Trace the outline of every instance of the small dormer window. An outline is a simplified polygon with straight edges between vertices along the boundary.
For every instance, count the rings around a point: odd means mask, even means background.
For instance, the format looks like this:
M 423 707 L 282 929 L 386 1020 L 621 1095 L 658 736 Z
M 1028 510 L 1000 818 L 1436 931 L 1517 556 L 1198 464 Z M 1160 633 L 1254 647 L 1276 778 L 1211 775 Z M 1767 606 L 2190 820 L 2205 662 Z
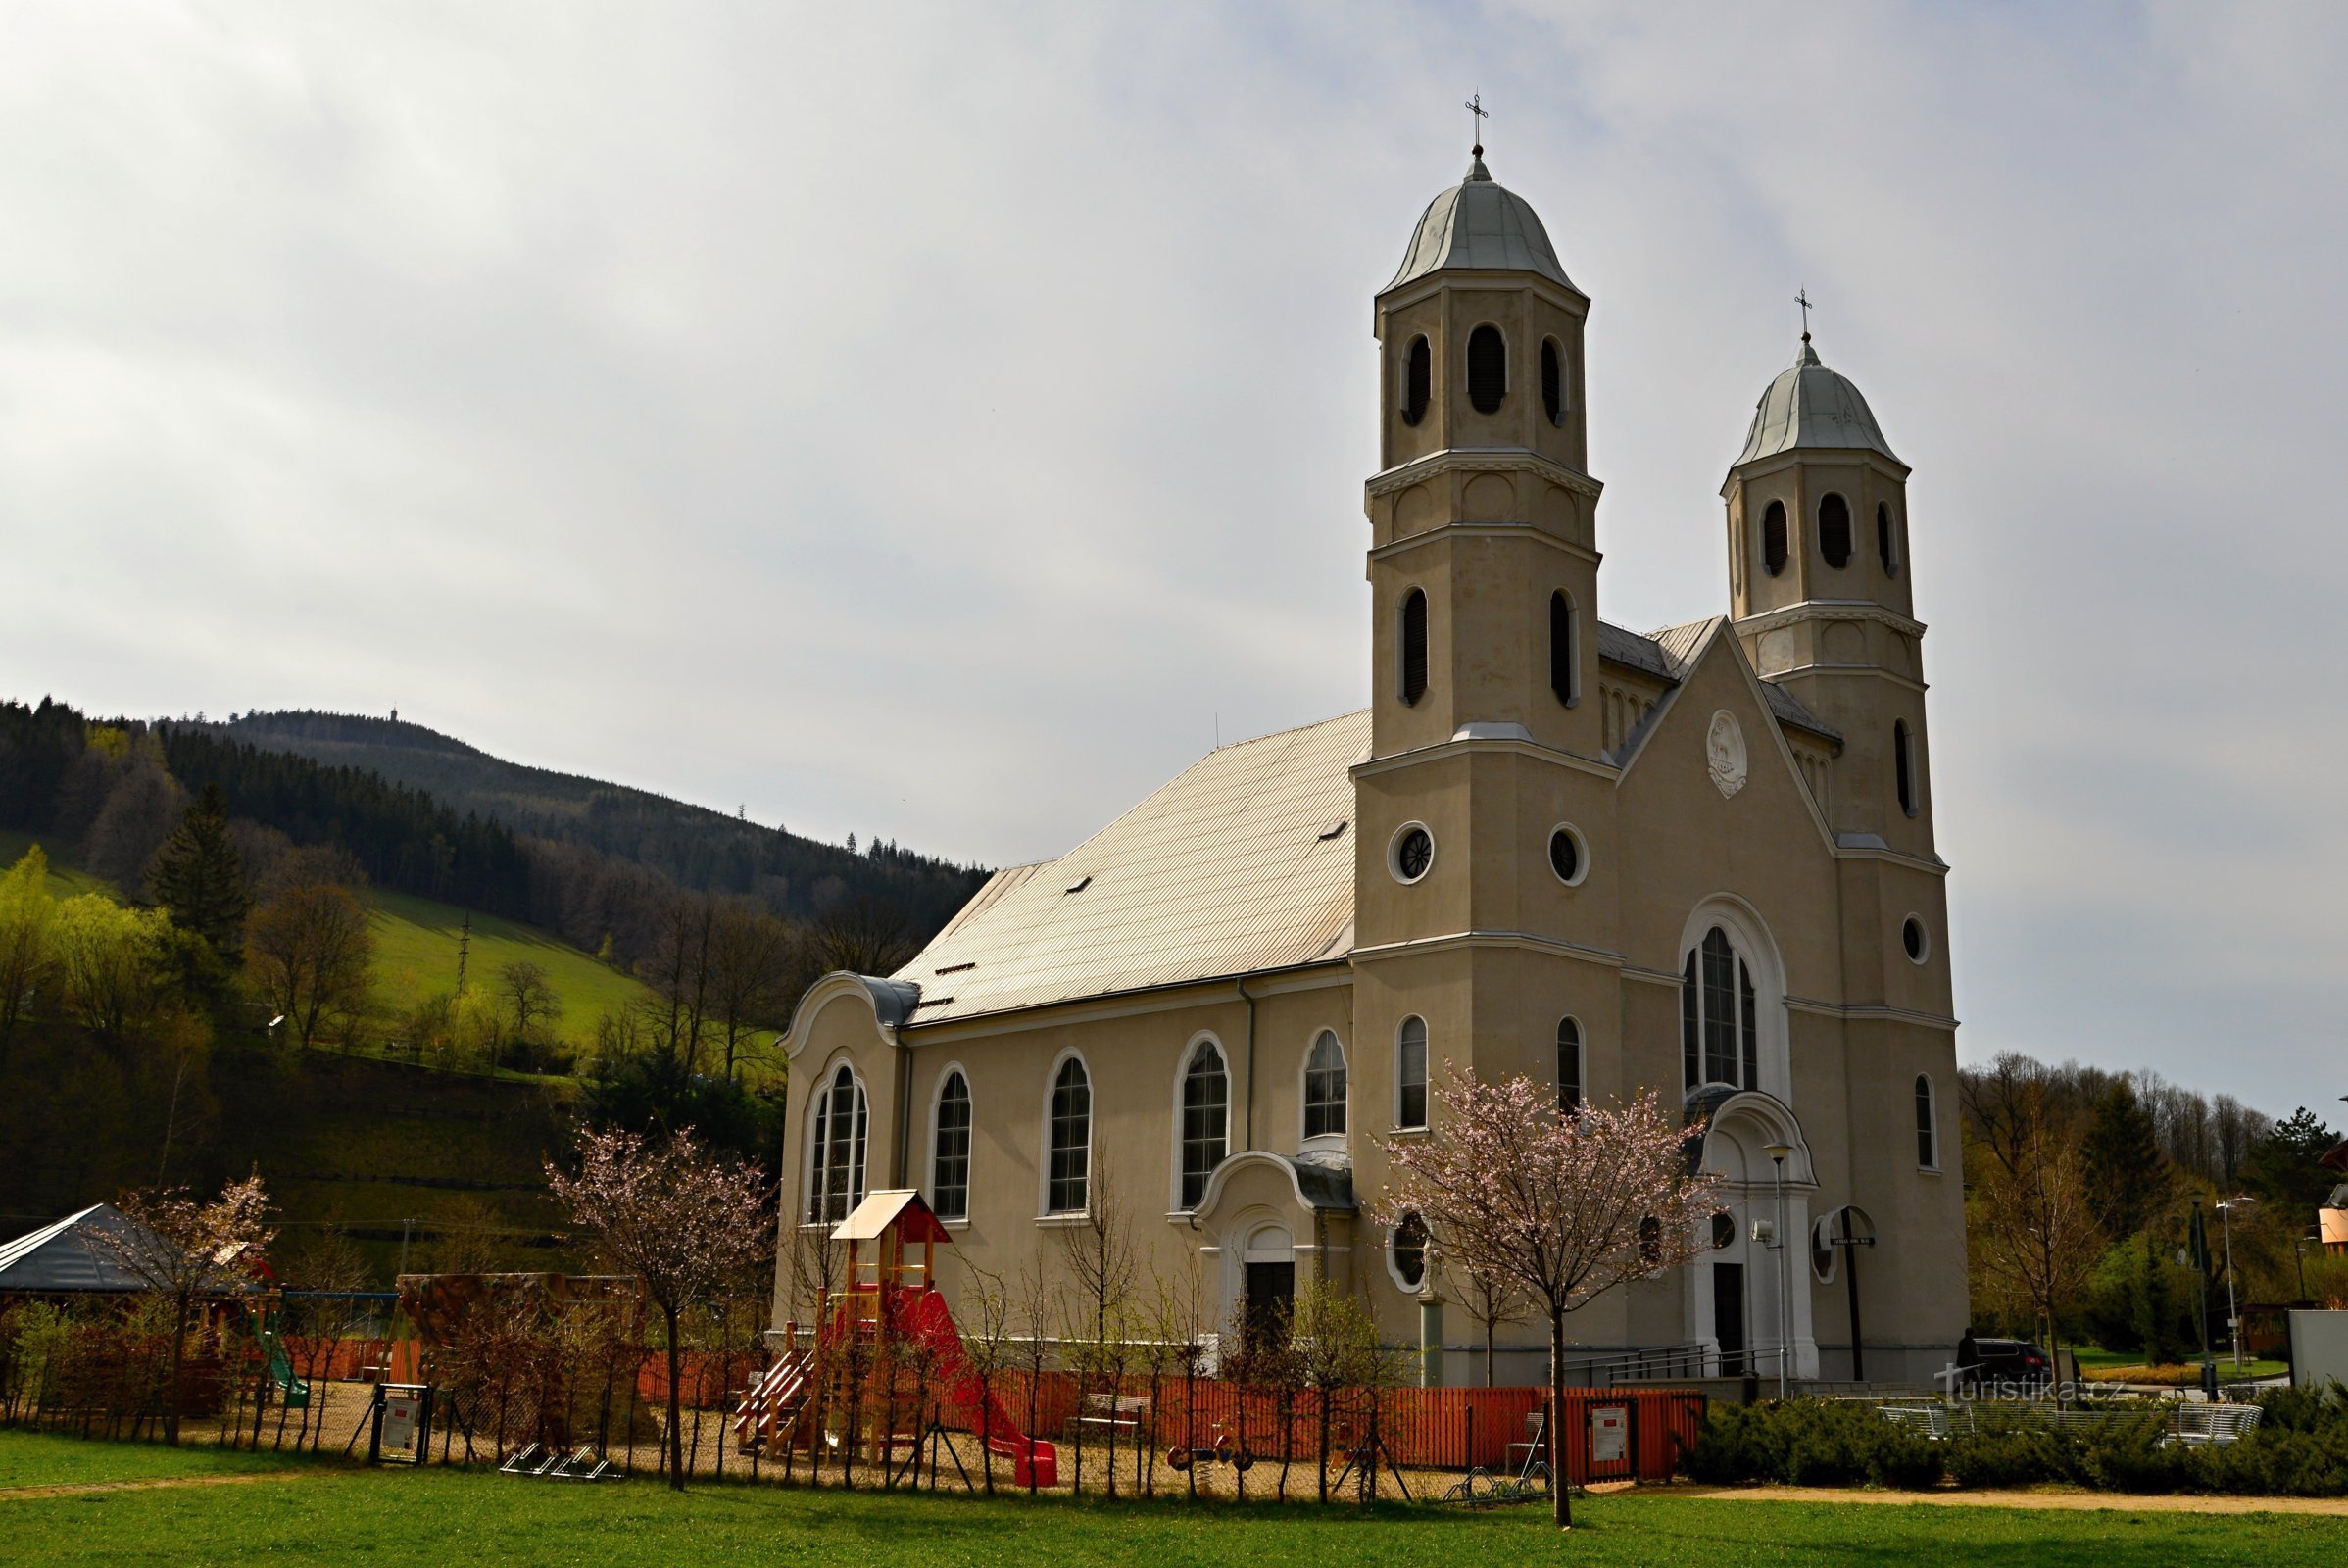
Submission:
M 1568 406 L 1566 392 L 1564 356 L 1556 340 L 1549 337 L 1542 344 L 1541 378 L 1543 411 L 1550 423 L 1555 427 L 1563 424 Z
M 1431 349 L 1427 336 L 1419 335 L 1412 340 L 1405 357 L 1400 414 L 1404 423 L 1414 427 L 1422 422 L 1429 407 L 1432 375 Z
M 1768 503 L 1762 521 L 1762 546 L 1763 562 L 1767 574 L 1774 577 L 1782 573 L 1787 561 L 1787 521 L 1785 508 L 1780 500 Z
M 1503 337 L 1496 326 L 1485 324 L 1474 329 L 1470 336 L 1467 355 L 1468 391 L 1471 404 L 1478 412 L 1489 415 L 1498 411 L 1506 394 L 1506 352 Z
M 1818 515 L 1821 554 L 1832 568 L 1840 569 L 1846 567 L 1853 554 L 1850 510 L 1845 498 L 1837 493 L 1830 493 L 1821 500 Z

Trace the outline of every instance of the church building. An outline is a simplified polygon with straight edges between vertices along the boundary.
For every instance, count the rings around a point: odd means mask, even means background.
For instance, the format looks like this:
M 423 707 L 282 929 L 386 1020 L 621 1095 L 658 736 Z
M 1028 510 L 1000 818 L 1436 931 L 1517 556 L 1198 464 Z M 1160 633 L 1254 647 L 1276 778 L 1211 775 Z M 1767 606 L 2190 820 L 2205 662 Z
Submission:
M 776 1318 L 806 1317 L 791 1244 L 845 1216 L 870 1189 L 918 1188 L 953 1235 L 959 1258 L 1008 1280 L 1105 1205 L 1150 1271 L 1195 1281 L 1203 1330 L 1322 1277 L 1368 1304 L 1393 1345 L 1446 1344 L 1445 1381 L 1481 1376 L 1482 1331 L 1414 1227 L 1380 1228 L 1368 1212 L 1390 1178 L 1378 1139 L 1444 1137 L 1432 1090 L 1447 1070 L 1553 1084 L 1561 1107 L 1651 1091 L 1705 1128 L 1701 1159 L 1724 1176 L 1727 1206 L 1699 1262 L 1599 1299 L 1568 1321 L 1580 1355 L 1720 1373 L 1919 1380 L 1948 1362 L 1968 1317 L 1944 863 L 1935 853 L 1921 625 L 1913 616 L 1908 476 L 1859 391 L 1809 345 L 1765 388 L 1723 485 L 1728 612 L 1640 635 L 1602 620 L 1598 501 L 1586 448 L 1585 296 L 1570 279 L 1532 206 L 1492 179 L 1478 147 L 1465 179 L 1429 203 L 1375 306 L 1381 465 L 1366 484 L 1372 707 L 1214 751 L 1059 858 L 999 871 L 914 959 L 893 975 L 830 974 L 804 996 L 786 1042 L 795 1093 L 784 1157 Z M 1534 1320 L 1499 1327 L 1502 1382 L 1545 1377 L 1546 1331 Z

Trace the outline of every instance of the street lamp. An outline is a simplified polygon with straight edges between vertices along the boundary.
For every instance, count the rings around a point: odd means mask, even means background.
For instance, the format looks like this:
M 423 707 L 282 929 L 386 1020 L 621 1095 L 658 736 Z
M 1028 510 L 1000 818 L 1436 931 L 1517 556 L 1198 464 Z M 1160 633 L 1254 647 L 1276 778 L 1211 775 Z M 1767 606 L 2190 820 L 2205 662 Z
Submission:
M 2214 1206 L 2221 1212 L 2225 1244 L 2228 1298 L 2229 1328 L 2232 1338 L 2233 1356 L 2237 1377 L 2243 1373 L 2243 1361 L 2240 1326 L 2230 1247 L 2230 1213 L 2234 1208 L 2252 1204 L 2255 1200 L 2245 1195 L 2228 1200 L 2219 1200 Z
M 1787 1359 L 1791 1345 L 1792 1293 L 1787 1259 L 1785 1164 L 1792 1150 L 1790 1145 L 1781 1143 L 1767 1146 L 1765 1150 L 1775 1167 L 1777 1218 L 1775 1246 L 1777 1250 L 1780 1303 L 1779 1319 L 1780 1341 L 1778 1351 L 1780 1397 L 1782 1401 L 1789 1396 Z

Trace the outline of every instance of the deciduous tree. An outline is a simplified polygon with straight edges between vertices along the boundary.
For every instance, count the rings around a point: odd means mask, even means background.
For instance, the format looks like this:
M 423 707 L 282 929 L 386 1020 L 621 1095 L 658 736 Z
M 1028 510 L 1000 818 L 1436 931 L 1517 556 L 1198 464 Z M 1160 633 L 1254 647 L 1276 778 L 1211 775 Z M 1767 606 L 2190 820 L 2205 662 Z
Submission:
M 164 911 L 128 909 L 101 894 L 85 894 L 62 902 L 52 931 L 52 946 L 64 1007 L 77 1022 L 116 1046 L 152 1018 L 163 1003 L 163 982 L 169 965 L 173 932 Z
M 57 915 L 57 904 L 46 888 L 47 858 L 36 844 L 0 880 L 0 1063 L 5 1061 L 9 1042 L 36 988 L 43 983 L 53 964 L 52 934 Z
M 374 943 L 365 908 L 347 888 L 329 884 L 312 884 L 283 891 L 258 906 L 247 921 L 246 961 L 251 978 L 269 1004 L 288 1021 L 300 1042 L 307 1047 L 329 1019 L 363 1006 L 368 985 Z
M 2016 1127 L 2009 1157 L 1969 1167 L 1981 1171 L 1969 1200 L 1971 1239 L 1980 1275 L 1992 1294 L 2036 1319 L 2047 1332 L 2050 1351 L 2059 1351 L 2061 1322 L 2078 1308 L 2104 1249 L 2103 1235 L 2092 1214 L 2079 1150 L 2041 1114 Z
M 1518 1074 L 1495 1086 L 1454 1071 L 1437 1089 L 1433 1136 L 1378 1140 L 1393 1171 L 1393 1189 L 1373 1207 L 1377 1219 L 1392 1227 L 1416 1214 L 1437 1252 L 1455 1266 L 1511 1283 L 1542 1311 L 1550 1330 L 1550 1462 L 1558 1528 L 1571 1527 L 1561 1443 L 1567 1316 L 1618 1286 L 1683 1266 L 1702 1250 L 1701 1228 L 1718 1209 L 1716 1176 L 1692 1168 L 1703 1127 L 1674 1125 L 1651 1094 L 1560 1115 L 1554 1091 Z
M 627 1131 L 589 1132 L 581 1137 L 575 1175 L 548 1162 L 549 1183 L 578 1228 L 592 1236 L 599 1251 L 613 1267 L 632 1275 L 664 1321 L 667 1370 L 667 1432 L 670 1485 L 681 1492 L 685 1484 L 680 1419 L 680 1319 L 688 1304 L 710 1298 L 770 1249 L 773 1221 L 764 1181 L 757 1168 L 707 1156 L 691 1130 L 681 1130 L 659 1146 Z
M 200 1300 L 239 1289 L 249 1281 L 255 1256 L 274 1236 L 264 1224 L 269 1200 L 257 1174 L 223 1187 L 218 1199 L 203 1202 L 183 1188 L 145 1188 L 123 1193 L 115 1202 L 129 1224 L 93 1230 L 94 1241 L 169 1309 L 172 1324 L 165 1416 L 167 1443 L 178 1443 L 184 1348 Z

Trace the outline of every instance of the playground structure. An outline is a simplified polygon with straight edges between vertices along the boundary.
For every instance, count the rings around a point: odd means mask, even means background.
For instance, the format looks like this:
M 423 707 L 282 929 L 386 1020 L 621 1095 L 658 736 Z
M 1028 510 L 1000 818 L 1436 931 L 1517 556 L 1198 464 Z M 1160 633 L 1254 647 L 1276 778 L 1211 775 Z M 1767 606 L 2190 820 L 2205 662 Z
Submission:
M 847 1247 L 841 1288 L 822 1292 L 811 1333 L 788 1324 L 777 1359 L 735 1408 L 734 1433 L 743 1452 L 835 1452 L 887 1467 L 899 1453 L 916 1454 L 924 1440 L 948 1422 L 981 1436 L 990 1454 L 1011 1459 L 1015 1485 L 1049 1488 L 1057 1484 L 1056 1446 L 1026 1434 L 970 1365 L 947 1302 L 935 1284 L 936 1248 L 953 1240 L 915 1190 L 873 1192 L 832 1231 L 828 1241 Z

